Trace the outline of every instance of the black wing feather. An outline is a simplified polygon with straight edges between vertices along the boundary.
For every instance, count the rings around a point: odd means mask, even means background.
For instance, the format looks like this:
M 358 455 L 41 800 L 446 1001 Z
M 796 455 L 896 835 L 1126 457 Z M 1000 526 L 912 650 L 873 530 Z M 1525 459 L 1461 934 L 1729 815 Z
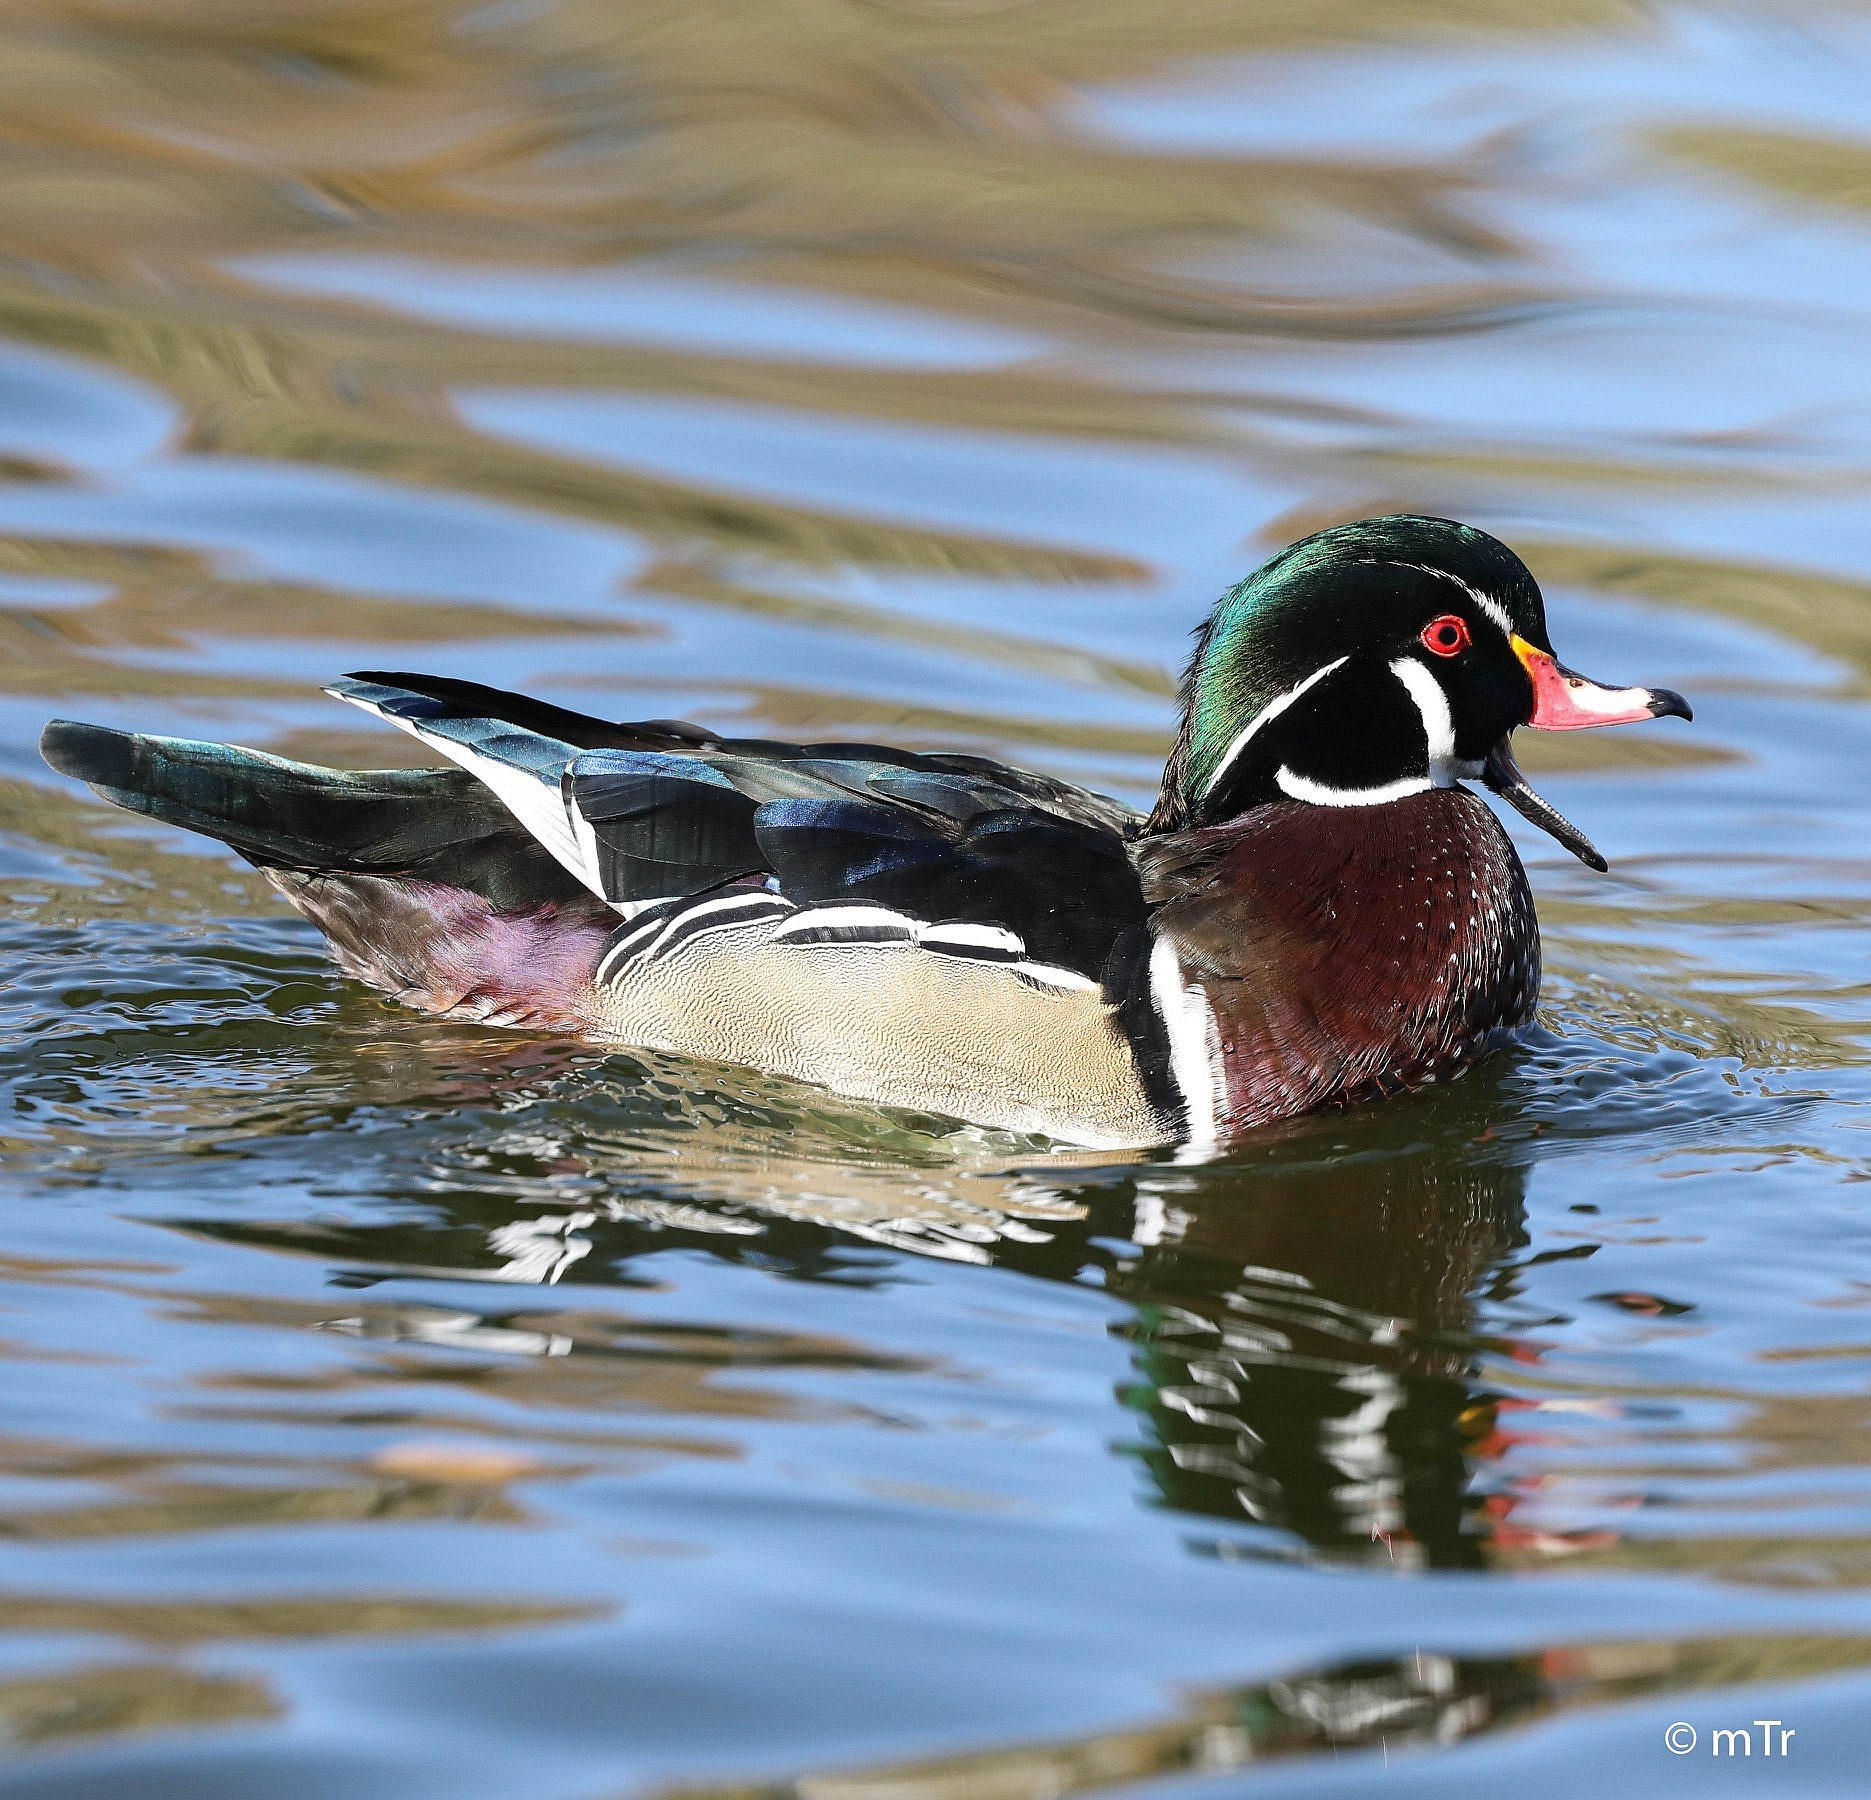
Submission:
M 577 758 L 565 775 L 566 792 L 591 828 L 598 847 L 599 875 L 606 896 L 619 899 L 690 893 L 763 871 L 754 826 L 758 803 L 707 766 L 687 757 L 632 751 L 596 751 Z
M 1002 925 L 1022 938 L 1031 956 L 1102 980 L 1118 933 L 1146 915 L 1141 889 L 1124 845 L 1114 834 L 1044 815 L 1007 809 L 978 813 L 960 826 L 884 802 L 793 800 L 761 807 L 755 835 L 782 892 L 799 904 L 839 898 L 863 898 L 930 921 L 964 920 Z
M 457 717 L 492 720 L 565 743 L 579 749 L 624 748 L 677 750 L 718 745 L 722 740 L 703 727 L 679 720 L 655 720 L 632 723 L 609 722 L 526 696 L 463 679 L 407 672 L 352 672 L 346 679 L 401 690 L 439 702 Z
M 767 873 L 796 904 L 863 898 L 930 922 L 958 920 L 1003 926 L 1024 941 L 1028 955 L 1104 980 L 1119 936 L 1146 918 L 1145 901 L 1125 842 L 1141 822 L 1127 807 L 1069 784 L 964 753 L 925 753 L 848 741 L 802 744 L 722 737 L 681 722 L 612 723 L 468 682 L 418 675 L 377 673 L 353 678 L 424 697 L 476 731 L 478 745 L 497 744 L 503 726 L 582 750 L 568 765 L 564 788 L 597 839 L 605 895 L 620 902 L 702 891 Z

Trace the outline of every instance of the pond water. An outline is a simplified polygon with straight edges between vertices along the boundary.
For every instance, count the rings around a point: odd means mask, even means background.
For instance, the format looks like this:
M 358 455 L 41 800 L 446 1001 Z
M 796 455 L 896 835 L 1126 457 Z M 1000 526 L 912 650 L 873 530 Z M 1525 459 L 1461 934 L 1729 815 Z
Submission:
M 1871 1698 L 1871 358 L 1871 19 L 1854 10 L 1593 0 L 1088 0 L 1052 7 L 966 0 L 39 0 L 0 19 L 0 1790 L 33 1795 L 1044 1800 L 1081 1793 L 1861 1792 Z M 103 809 L 37 761 L 54 712 L 364 766 L 419 754 L 317 693 L 352 667 L 431 667 L 622 716 L 984 751 L 1147 800 L 1167 744 L 1185 637 L 1221 589 L 1278 544 L 1330 520 L 1405 508 L 1468 518 L 1508 538 L 1542 578 L 1560 651 L 1590 673 L 1684 689 L 1696 724 L 1524 744 L 1529 770 L 1612 859 L 1599 877 L 1510 820 L 1537 888 L 1551 973 L 1533 1041 L 1458 1085 L 1270 1132 L 1216 1162 L 1068 1155 L 755 1078 L 402 1014 L 333 973 L 315 937 L 226 852 Z M 1797 1730 L 1785 1757 L 1716 1768 L 1712 1734 L 1765 1717 Z

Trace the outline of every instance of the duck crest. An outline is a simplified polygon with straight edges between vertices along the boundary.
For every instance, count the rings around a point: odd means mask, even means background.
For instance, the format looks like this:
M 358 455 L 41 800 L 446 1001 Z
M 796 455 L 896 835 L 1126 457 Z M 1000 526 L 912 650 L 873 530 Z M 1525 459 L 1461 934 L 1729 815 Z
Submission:
M 1174 947 L 1183 994 L 1202 1010 L 1212 1094 L 1206 1107 L 1183 1069 L 1184 1090 L 1197 1134 L 1221 1137 L 1327 1103 L 1347 1103 L 1450 1077 L 1530 1021 L 1539 990 L 1541 958 L 1532 896 L 1519 857 L 1488 807 L 1464 788 L 1430 790 L 1382 807 L 1337 810 L 1292 803 L 1264 806 L 1225 824 L 1144 841 L 1139 858 L 1158 933 Z

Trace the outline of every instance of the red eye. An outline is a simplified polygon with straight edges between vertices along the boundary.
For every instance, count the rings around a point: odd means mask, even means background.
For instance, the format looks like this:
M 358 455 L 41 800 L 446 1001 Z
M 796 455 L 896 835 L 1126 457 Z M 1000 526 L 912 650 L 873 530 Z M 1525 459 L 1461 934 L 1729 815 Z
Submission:
M 1420 632 L 1420 641 L 1432 653 L 1442 657 L 1453 657 L 1469 647 L 1471 636 L 1467 624 L 1459 615 L 1447 614 L 1433 620 Z

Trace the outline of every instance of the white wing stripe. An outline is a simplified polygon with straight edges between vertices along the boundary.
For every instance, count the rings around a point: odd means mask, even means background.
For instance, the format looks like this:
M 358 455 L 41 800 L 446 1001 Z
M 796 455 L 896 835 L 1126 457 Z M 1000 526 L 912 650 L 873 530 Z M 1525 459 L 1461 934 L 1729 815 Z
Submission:
M 568 814 L 558 783 L 534 775 L 441 734 L 423 731 L 420 722 L 392 714 L 364 697 L 327 688 L 337 698 L 357 706 L 422 742 L 475 776 L 508 807 L 518 822 L 569 871 L 600 899 L 605 898 L 596 877 L 595 860 L 588 865 Z
M 582 867 L 577 871 L 587 886 L 620 911 L 630 903 L 611 900 L 603 891 L 599 848 L 594 828 L 577 808 L 561 779 L 560 801 L 570 827 Z
M 1055 965 L 1040 964 L 1029 960 L 1021 960 L 1009 965 L 1015 973 L 1045 985 L 1071 991 L 1099 991 L 1102 984 L 1076 971 Z
M 981 924 L 934 927 L 887 908 L 866 903 L 832 903 L 800 909 L 786 899 L 762 889 L 717 896 L 650 919 L 612 942 L 593 975 L 600 986 L 614 979 L 626 961 L 659 961 L 668 945 L 672 953 L 699 937 L 723 930 L 770 927 L 778 915 L 785 921 L 764 934 L 762 946 L 779 949 L 842 951 L 900 947 L 943 955 L 942 935 L 952 928 L 971 945 L 999 950 L 1008 943 L 1023 949 L 1019 939 L 1003 927 Z M 1001 961 L 999 956 L 981 959 L 1037 984 L 1066 992 L 1101 992 L 1101 982 L 1078 971 L 1021 957 Z M 799 942 L 822 931 L 888 930 L 888 939 L 855 937 L 844 944 L 831 937 L 819 942 Z
M 906 938 L 914 937 L 918 922 L 894 910 L 867 903 L 834 903 L 803 909 L 776 932 L 775 939 L 782 942 L 812 931 L 873 928 L 898 931 Z
M 953 946 L 959 949 L 980 949 L 1018 955 L 1027 948 L 1022 939 L 1006 928 L 990 924 L 962 921 L 949 921 L 918 926 L 916 933 L 916 942 L 928 948 Z
M 666 920 L 656 922 L 661 926 L 655 939 L 644 952 L 645 959 L 654 960 L 672 934 L 698 920 L 723 913 L 745 912 L 754 908 L 764 916 L 771 916 L 783 909 L 789 910 L 784 900 L 763 890 L 718 897 L 680 908 Z

